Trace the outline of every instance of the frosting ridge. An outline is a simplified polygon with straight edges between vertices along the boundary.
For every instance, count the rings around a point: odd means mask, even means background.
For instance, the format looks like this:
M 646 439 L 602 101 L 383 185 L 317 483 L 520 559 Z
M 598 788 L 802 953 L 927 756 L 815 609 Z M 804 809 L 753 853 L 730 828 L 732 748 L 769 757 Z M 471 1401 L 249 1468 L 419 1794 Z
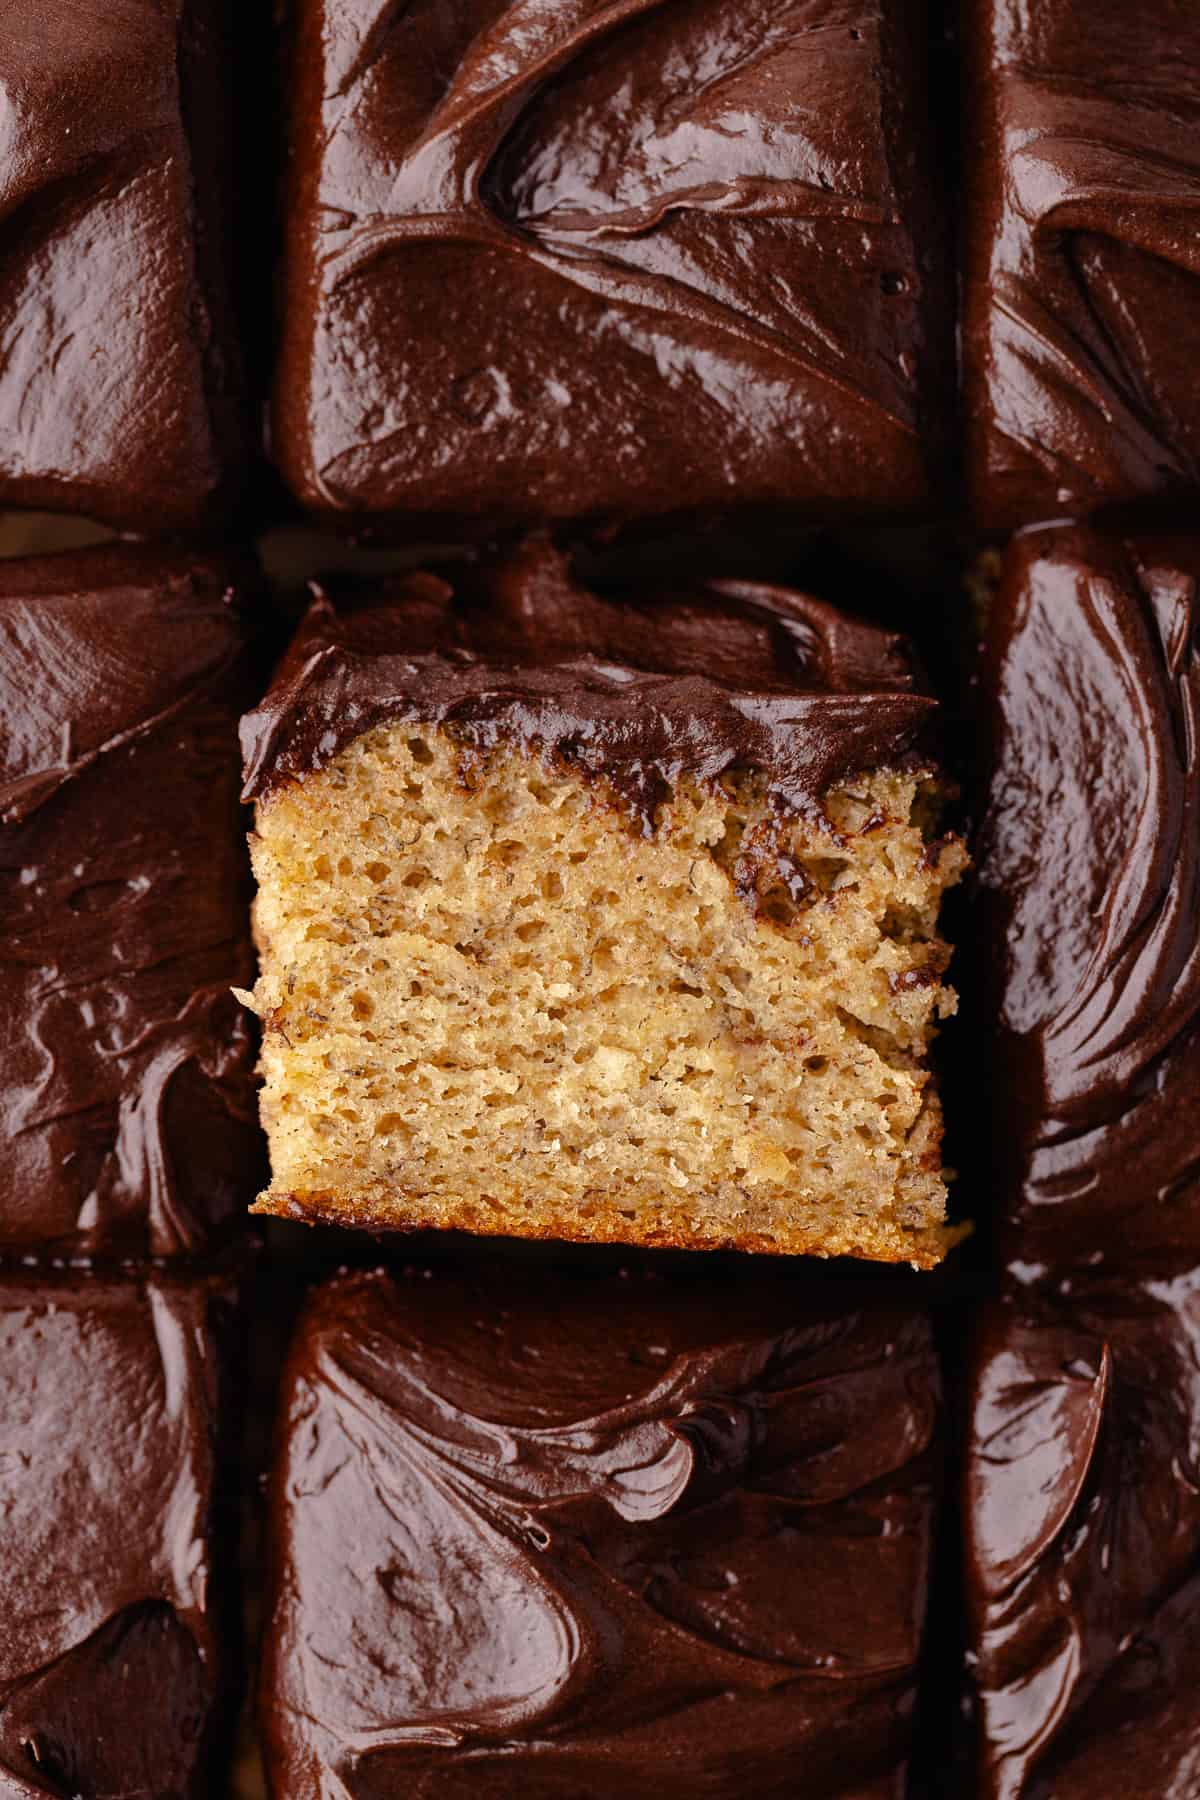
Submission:
M 242 723 L 247 798 L 264 798 L 278 784 L 325 764 L 345 743 L 380 724 L 405 719 L 437 724 L 480 751 L 504 742 L 522 742 L 607 782 L 651 830 L 656 804 L 670 784 L 684 774 L 708 781 L 741 764 L 763 769 L 782 805 L 811 808 L 831 784 L 859 770 L 916 757 L 921 761 L 933 711 L 903 638 L 852 620 L 810 597 L 756 583 L 715 582 L 686 593 L 602 598 L 575 580 L 561 554 L 536 539 L 503 561 L 473 572 L 402 578 L 380 589 L 376 605 L 337 609 L 319 592 L 265 700 Z
M 1001 945 L 994 978 L 1005 1116 L 996 1124 L 1001 1196 L 1015 1256 L 1065 1272 L 1074 1263 L 1200 1248 L 1200 1158 L 1187 1097 L 1200 1077 L 1200 650 L 1200 559 L 1194 542 L 1167 535 L 1128 537 L 1075 527 L 1029 533 L 1015 541 L 997 608 L 985 678 L 995 759 L 980 839 L 979 866 L 990 938 Z
M 1200 1316 L 1197 1275 L 1161 1273 L 1135 1282 L 1114 1275 L 1058 1296 L 1015 1290 L 986 1316 L 973 1373 L 973 1406 L 965 1474 L 968 1590 L 974 1615 L 974 1677 L 981 1711 L 984 1791 L 992 1800 L 1096 1794 L 1117 1779 L 1133 1793 L 1184 1793 L 1195 1768 L 1196 1563 L 1200 1540 Z
M 427 511 L 520 519 L 659 513 L 715 504 L 845 503 L 908 510 L 926 495 L 939 295 L 935 236 L 916 170 L 925 164 L 918 55 L 903 12 L 877 0 L 841 7 L 819 0 L 723 7 L 714 0 L 533 0 L 397 9 L 374 0 L 308 0 L 296 40 L 323 46 L 321 59 L 297 52 L 293 70 L 293 211 L 300 229 L 291 253 L 283 361 L 276 389 L 277 442 L 287 477 L 311 507 L 355 514 Z
M 1194 338 L 1190 331 L 1199 274 L 1200 158 L 1195 147 L 1200 114 L 1200 33 L 1193 15 L 1164 0 L 1132 14 L 1113 4 L 1092 8 L 1083 32 L 1075 7 L 1061 1 L 1033 12 L 1008 0 L 975 0 L 971 30 L 972 110 L 983 131 L 970 196 L 964 329 L 970 476 L 977 510 L 988 525 L 1000 528 L 1110 503 L 1193 490 L 1200 475 L 1200 438 L 1195 421 Z
M 763 1793 L 787 1793 L 798 1753 L 830 1792 L 843 1792 L 847 1757 L 867 1790 L 889 1791 L 901 1765 L 931 1524 L 938 1390 L 925 1323 L 920 1314 L 805 1304 L 794 1285 L 678 1291 L 647 1275 L 594 1281 L 564 1274 L 557 1297 L 520 1276 L 412 1274 L 396 1285 L 382 1276 L 347 1277 L 314 1299 L 289 1363 L 285 1461 L 275 1482 L 276 1547 L 287 1577 L 277 1586 L 266 1683 L 268 1739 L 277 1774 L 320 1765 L 357 1795 L 394 1780 L 495 1784 L 501 1769 L 536 1793 L 650 1792 L 651 1744 L 680 1771 L 705 1769 L 714 1793 L 734 1795 L 748 1769 Z M 348 1542 L 357 1542 L 372 1568 L 353 1616 L 317 1597 L 340 1589 Z M 729 1308 L 714 1331 L 712 1304 Z

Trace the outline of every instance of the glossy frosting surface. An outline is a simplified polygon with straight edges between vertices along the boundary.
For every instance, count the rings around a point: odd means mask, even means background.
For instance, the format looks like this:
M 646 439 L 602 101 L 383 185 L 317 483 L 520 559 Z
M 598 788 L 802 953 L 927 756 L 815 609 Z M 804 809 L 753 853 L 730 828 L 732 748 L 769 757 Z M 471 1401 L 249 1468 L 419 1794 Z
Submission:
M 0 1283 L 0 1611 L 0 1793 L 7 1800 L 135 1795 L 151 1800 L 204 1800 L 210 1793 L 206 1760 L 226 1677 L 218 1621 L 211 1517 L 216 1456 L 219 1335 L 231 1292 L 218 1280 L 131 1279 L 119 1283 L 29 1277 Z
M 272 1777 L 280 1794 L 337 1790 L 351 1796 L 419 1795 L 656 1796 L 669 1769 L 680 1793 L 794 1795 L 801 1767 L 807 1794 L 881 1799 L 902 1794 L 936 1485 L 938 1380 L 924 1316 L 876 1301 L 865 1310 L 797 1280 L 673 1283 L 655 1275 L 556 1274 L 549 1282 L 496 1268 L 481 1276 L 343 1277 L 314 1298 L 292 1348 L 272 1500 L 275 1566 L 262 1708 Z
M 239 444 L 223 241 L 225 195 L 218 192 L 226 70 L 219 70 L 214 0 L 127 0 L 104 5 L 76 0 L 6 0 L 0 8 L 0 506 L 76 511 L 126 529 L 160 531 L 197 522 L 210 511 Z
M 1184 1800 L 1200 1783 L 1200 1272 L 1200 607 L 1200 540 L 1069 527 L 1032 531 L 1011 544 L 981 674 L 989 718 L 992 768 L 978 856 L 984 901 L 979 923 L 994 960 L 993 1014 L 999 1031 L 989 1077 L 997 1099 L 993 1154 L 1005 1289 L 983 1318 L 973 1371 L 963 1510 L 983 1796 L 990 1800 L 1085 1800 L 1114 1792 Z
M 995 528 L 1089 510 L 1098 503 L 1197 490 L 1200 479 L 1200 36 L 1200 12 L 1186 0 L 1093 0 L 1083 8 L 1074 0 L 972 0 L 968 12 L 969 69 L 964 344 L 970 485 L 977 514 Z
M 248 874 L 238 792 L 237 715 L 246 695 L 242 637 L 233 601 L 240 573 L 220 560 L 115 548 L 0 564 L 0 1131 L 6 1148 L 0 1172 L 0 1239 L 6 1247 L 113 1256 L 166 1255 L 200 1249 L 254 1194 L 261 1160 L 253 1088 L 254 1048 L 229 985 L 254 979 L 247 916 Z
M 933 249 L 918 18 L 893 0 L 416 0 L 302 0 L 293 22 L 290 218 L 283 352 L 276 386 L 275 447 L 290 483 L 307 506 L 355 514 L 435 512 L 510 520 L 673 513 L 720 503 L 907 509 L 923 500 L 942 298 Z
M 736 764 L 764 769 L 782 803 L 811 807 L 833 780 L 915 754 L 936 706 L 919 689 L 910 650 L 902 637 L 850 619 L 811 597 L 761 584 L 718 581 L 687 592 L 603 598 L 575 581 L 563 556 L 534 539 L 503 561 L 448 577 L 406 576 L 373 594 L 375 605 L 337 609 L 319 592 L 267 696 L 241 727 L 249 798 L 325 763 L 351 739 L 383 723 L 412 719 L 446 726 L 466 744 L 485 750 L 500 742 L 528 743 L 604 780 L 648 822 L 669 783 L 684 774 L 712 780 Z
M 1093 1800 L 1105 1793 L 1187 1800 L 1200 1783 L 1200 1272 L 1182 1274 L 1101 1279 L 1054 1299 L 1019 1291 L 990 1311 L 978 1344 L 965 1488 L 967 1563 L 983 1753 L 980 1792 L 991 1800 Z
M 995 945 L 995 1005 L 1000 1027 L 996 1071 L 998 1200 L 1007 1223 L 1006 1254 L 1029 1274 L 1171 1254 L 1200 1260 L 1200 875 L 1200 541 L 1161 536 L 1121 537 L 1079 527 L 1026 534 L 1012 546 L 993 621 L 982 683 L 993 736 L 992 771 L 978 853 L 988 940 Z

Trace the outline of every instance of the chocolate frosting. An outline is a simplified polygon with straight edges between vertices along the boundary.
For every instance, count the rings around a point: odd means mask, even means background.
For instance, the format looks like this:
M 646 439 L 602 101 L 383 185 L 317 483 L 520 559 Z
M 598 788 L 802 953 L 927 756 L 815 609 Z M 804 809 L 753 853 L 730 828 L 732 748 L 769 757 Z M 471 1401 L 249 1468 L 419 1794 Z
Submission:
M 213 510 L 242 447 L 227 286 L 222 168 L 227 79 L 216 0 L 127 0 L 120 6 L 80 6 L 73 0 L 23 0 L 6 8 L 0 44 L 0 505 L 86 513 L 121 528 L 155 531 L 197 524 Z
M 0 1284 L 0 1603 L 0 1792 L 9 1800 L 137 1795 L 149 1800 L 204 1800 L 212 1793 L 210 1757 L 219 1739 L 229 1671 L 215 1611 L 223 1572 L 214 1548 L 214 1490 L 218 1463 L 220 1357 L 233 1291 L 224 1277 L 204 1280 L 19 1278 Z
M 1182 1797 L 1195 1792 L 1200 1707 L 1200 1271 L 1102 1279 L 1053 1298 L 1020 1291 L 992 1309 L 980 1333 L 966 1465 L 965 1498 L 968 1579 L 983 1754 L 980 1794 L 999 1800 L 1092 1800 L 1101 1793 Z
M 935 707 L 921 694 L 905 639 L 845 617 L 818 600 L 764 584 L 716 580 L 684 594 L 603 598 L 574 581 L 564 557 L 535 539 L 500 563 L 439 578 L 421 574 L 382 584 L 372 606 L 336 609 L 324 591 L 317 596 L 265 700 L 242 723 L 247 797 L 258 798 L 326 763 L 352 739 L 384 723 L 409 721 L 436 724 L 479 751 L 507 742 L 536 748 L 604 781 L 650 830 L 657 804 L 681 775 L 711 781 L 737 765 L 764 770 L 781 805 L 811 809 L 830 784 L 865 769 L 913 756 Z
M 964 1507 L 982 1791 L 991 1800 L 1078 1800 L 1111 1793 L 1184 1796 L 1196 1788 L 1200 1704 L 1200 1136 L 1195 1103 L 1200 1081 L 1200 541 L 1159 534 L 1121 535 L 1078 526 L 1031 531 L 1010 546 L 982 670 L 993 754 L 978 860 L 984 900 L 979 931 L 996 956 L 992 1009 L 999 1035 L 989 1080 L 996 1097 L 995 1157 L 1005 1289 L 984 1320 L 973 1372 Z
M 982 684 L 992 723 L 993 764 L 977 859 L 986 906 L 981 930 L 996 955 L 994 1005 L 1000 1033 L 992 1086 L 998 1098 L 995 1156 L 1007 1254 L 1027 1275 L 1174 1254 L 1185 1263 L 1200 1260 L 1200 1134 L 1194 1105 L 1200 1081 L 1200 541 L 1161 536 L 1122 537 L 1077 527 L 1028 533 L 1012 545 L 992 624 Z
M 254 980 L 247 914 L 248 877 L 239 804 L 236 720 L 247 686 L 240 629 L 232 601 L 240 572 L 220 559 L 115 547 L 0 565 L 0 1130 L 6 1150 L 0 1174 L 0 1244 L 6 1250 L 135 1257 L 195 1251 L 236 1216 L 254 1193 L 262 1165 L 253 1084 L 254 1047 L 230 985 Z
M 654 1274 L 598 1277 L 576 1266 L 551 1281 L 495 1268 L 460 1278 L 415 1271 L 397 1283 L 379 1273 L 331 1282 L 311 1301 L 290 1356 L 272 1496 L 275 1568 L 262 1697 L 269 1772 L 280 1796 L 331 1784 L 356 1800 L 395 1794 L 653 1797 L 670 1785 L 714 1796 L 794 1796 L 801 1767 L 806 1795 L 901 1796 L 936 1488 L 938 1379 L 924 1315 L 886 1302 L 861 1308 L 828 1283 L 765 1279 L 672 1281 Z
M 1200 255 L 1200 10 L 1169 0 L 1131 7 L 1118 0 L 1098 0 L 1082 13 L 1076 1 L 973 0 L 969 8 L 968 169 L 964 343 L 970 479 L 977 514 L 994 528 L 1086 510 L 1099 503 L 1195 490 L 1200 479 L 1200 415 L 1197 374 Z
M 285 474 L 305 506 L 339 514 L 447 513 L 497 522 L 670 514 L 719 504 L 910 509 L 926 497 L 939 328 L 946 323 L 928 184 L 921 11 L 899 0 L 741 0 L 465 0 L 422 0 L 399 9 L 378 0 L 304 0 L 295 8 L 286 305 L 275 401 L 275 447 Z

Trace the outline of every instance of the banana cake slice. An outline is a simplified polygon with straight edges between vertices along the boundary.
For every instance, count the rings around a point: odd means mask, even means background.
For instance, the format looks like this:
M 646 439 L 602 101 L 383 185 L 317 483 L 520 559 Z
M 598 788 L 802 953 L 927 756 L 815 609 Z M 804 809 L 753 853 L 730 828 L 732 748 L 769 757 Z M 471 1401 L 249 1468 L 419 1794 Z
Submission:
M 954 1005 L 937 921 L 940 898 L 965 865 L 961 842 L 938 831 L 945 786 L 928 744 L 935 702 L 923 692 L 906 642 L 805 595 L 755 583 L 713 581 L 677 591 L 594 593 L 546 541 L 533 540 L 498 561 L 329 593 L 319 590 L 265 700 L 243 723 L 261 969 L 251 1003 L 263 1022 L 262 1109 L 274 1173 L 257 1211 L 378 1229 L 443 1227 L 521 1236 L 858 1256 L 931 1266 L 951 1242 L 930 1039 Z

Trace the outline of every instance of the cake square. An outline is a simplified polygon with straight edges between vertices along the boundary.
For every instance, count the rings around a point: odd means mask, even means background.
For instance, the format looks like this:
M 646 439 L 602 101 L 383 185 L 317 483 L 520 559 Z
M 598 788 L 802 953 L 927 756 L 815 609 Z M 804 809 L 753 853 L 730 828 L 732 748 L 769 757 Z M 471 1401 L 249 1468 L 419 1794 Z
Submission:
M 1200 487 L 1200 251 L 1195 222 L 1200 199 L 1200 11 L 1177 0 L 1151 0 L 1143 7 L 1047 0 L 1032 8 L 1014 0 L 973 0 L 966 10 L 967 122 L 963 354 L 968 483 L 978 520 L 994 529 L 1090 511 L 1101 504 L 1193 493 Z
M 252 978 L 247 866 L 240 804 L 237 719 L 246 697 L 248 673 L 236 604 L 245 573 L 225 558 L 108 546 L 90 551 L 0 563 L 0 1118 L 5 1152 L 0 1174 L 0 1249 L 7 1253 L 132 1258 L 195 1253 L 239 1218 L 259 1179 L 261 1155 L 255 1117 L 253 1036 L 229 986 Z
M 976 934 L 996 954 L 987 1012 L 995 1020 L 993 1157 L 1005 1290 L 983 1319 L 970 1382 L 964 1525 L 981 1792 L 992 1800 L 1186 1792 L 1194 1784 L 1200 1637 L 1200 1503 L 1194 1471 L 1200 1430 L 1200 1183 L 1195 1099 L 1200 1073 L 1200 781 L 1195 764 L 1200 698 L 1197 598 L 1200 540 L 1174 532 L 1122 533 L 1073 524 L 1024 533 L 1008 548 L 980 677 L 991 755 L 978 849 L 982 904 Z
M 937 835 L 942 784 L 927 741 L 934 702 L 920 690 L 905 641 L 800 594 L 749 582 L 696 582 L 684 590 L 593 592 L 545 542 L 532 541 L 500 560 L 440 577 L 412 574 L 338 610 L 320 593 L 263 703 L 243 723 L 248 795 L 257 800 L 254 860 L 260 977 L 251 1002 L 264 1025 L 262 1114 L 271 1144 L 272 1184 L 257 1210 L 375 1228 L 453 1227 L 488 1233 L 937 1261 L 947 1247 L 940 1111 L 927 1053 L 937 1020 L 953 1009 L 936 910 L 965 861 L 959 840 Z
M 218 1766 L 230 1721 L 232 1564 L 227 1555 L 222 1469 L 227 1429 L 225 1384 L 236 1311 L 236 1286 L 228 1272 L 183 1280 L 161 1275 L 108 1282 L 84 1275 L 6 1277 L 0 1287 L 0 1582 L 0 1793 L 15 1800 L 47 1795 L 144 1796 L 146 1800 L 203 1800 L 221 1790 Z
M 516 0 L 428 0 L 396 10 L 377 0 L 300 0 L 291 19 L 289 188 L 282 343 L 275 388 L 273 448 L 288 483 L 306 508 L 362 521 L 443 518 L 474 529 L 582 518 L 608 523 L 716 508 L 905 513 L 925 504 L 942 416 L 950 330 L 930 172 L 924 9 L 896 0 L 727 5 L 726 0 L 574 0 L 553 7 Z
M 983 912 L 978 935 L 994 960 L 989 1007 L 997 1026 L 992 1062 L 993 1163 L 1006 1257 L 1062 1275 L 1071 1269 L 1125 1269 L 1139 1259 L 1200 1262 L 1200 1133 L 1194 1101 L 1200 1089 L 1200 699 L 1200 537 L 1161 533 L 1121 534 L 1071 525 L 1022 534 L 1009 548 L 982 669 L 981 694 L 989 722 L 990 770 L 977 847 Z
M 980 1758 L 978 1793 L 988 1800 L 1091 1800 L 1099 1794 L 1184 1795 L 1194 1787 L 1200 1715 L 1200 1503 L 1195 1464 L 1200 1434 L 1200 1275 L 1193 1266 L 1140 1279 L 1117 1273 L 1050 1293 L 1018 1290 L 992 1308 L 982 1328 L 973 1376 L 964 1501 L 972 1679 L 976 1692 Z
M 904 1787 L 940 1465 L 939 1381 L 925 1314 L 874 1292 L 863 1305 L 830 1282 L 595 1272 L 585 1259 L 559 1271 L 505 1269 L 354 1275 L 328 1284 L 310 1301 L 290 1354 L 270 1497 L 272 1590 L 260 1702 L 269 1776 L 275 1793 L 371 1796 L 631 1795 L 823 1795 L 900 1800 Z
M 225 0 L 125 0 L 119 5 L 80 5 L 74 0 L 6 6 L 0 62 L 0 507 L 81 513 L 122 529 L 151 532 L 193 527 L 216 514 L 231 497 L 245 449 L 229 287 L 229 82 Z

